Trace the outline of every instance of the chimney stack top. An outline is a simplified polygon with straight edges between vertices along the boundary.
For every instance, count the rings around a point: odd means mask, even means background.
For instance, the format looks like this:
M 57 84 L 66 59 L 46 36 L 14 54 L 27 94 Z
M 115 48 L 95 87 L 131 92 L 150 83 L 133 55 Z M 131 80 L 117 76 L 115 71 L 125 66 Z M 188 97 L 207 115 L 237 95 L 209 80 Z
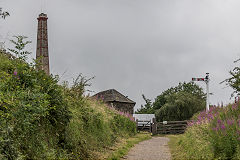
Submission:
M 47 14 L 43 13 L 39 14 L 39 17 L 47 17 Z

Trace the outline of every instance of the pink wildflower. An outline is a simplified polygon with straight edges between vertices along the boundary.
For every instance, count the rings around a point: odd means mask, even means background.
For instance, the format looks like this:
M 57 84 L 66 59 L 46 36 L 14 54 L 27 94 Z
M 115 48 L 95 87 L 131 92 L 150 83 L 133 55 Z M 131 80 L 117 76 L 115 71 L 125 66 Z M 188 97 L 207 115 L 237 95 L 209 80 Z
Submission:
M 221 125 L 221 130 L 225 130 L 226 128 L 224 124 Z
M 227 124 L 230 125 L 231 125 L 235 122 L 232 120 L 227 120 Z
M 17 76 L 17 71 L 14 71 L 13 75 Z
M 218 124 L 221 124 L 223 122 L 221 120 L 217 120 Z

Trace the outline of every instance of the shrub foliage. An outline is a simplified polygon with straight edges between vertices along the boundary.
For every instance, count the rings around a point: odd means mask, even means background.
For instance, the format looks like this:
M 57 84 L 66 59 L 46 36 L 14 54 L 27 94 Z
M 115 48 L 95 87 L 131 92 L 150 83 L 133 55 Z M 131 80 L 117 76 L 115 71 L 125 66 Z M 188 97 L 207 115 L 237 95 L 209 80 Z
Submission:
M 172 94 L 166 97 L 166 102 L 160 109 L 156 111 L 156 117 L 158 121 L 175 121 L 187 120 L 191 118 L 194 114 L 204 109 L 205 107 L 205 103 L 203 99 L 204 98 L 199 98 L 190 93 L 184 92 L 177 92 L 179 93 Z
M 63 96 L 63 89 L 57 84 L 58 80 L 57 77 L 52 77 L 48 76 L 42 71 L 37 71 L 22 60 L 18 59 L 11 60 L 5 55 L 1 53 L 0 58 L 0 118 L 1 124 L 0 140 L 1 138 L 0 149 L 2 155 L 11 159 L 16 159 L 19 155 L 19 154 L 26 158 L 45 158 L 46 154 L 51 147 L 55 144 L 61 145 L 65 138 L 64 136 L 65 126 L 68 124 L 70 116 L 70 112 L 68 111 L 67 104 Z
M 212 107 L 209 112 L 202 112 L 199 114 L 194 116 L 194 121 L 190 122 L 186 133 L 182 135 L 178 138 L 178 142 L 177 146 L 178 148 L 178 152 L 187 153 L 183 155 L 182 159 L 240 159 L 240 116 L 239 118 L 240 112 L 240 102 L 230 105 L 224 108 L 216 107 Z M 177 154 L 175 159 L 179 158 Z
M 136 131 L 135 123 L 128 118 L 121 115 L 116 111 L 111 109 L 104 104 L 91 100 L 83 95 L 89 80 L 81 76 L 77 78 L 73 86 L 61 85 L 58 84 L 59 80 L 57 76 L 47 76 L 44 71 L 37 71 L 35 64 L 29 64 L 25 61 L 29 52 L 24 51 L 25 45 L 30 42 L 24 42 L 25 37 L 17 36 L 17 41 L 13 41 L 16 46 L 15 50 L 10 50 L 17 55 L 13 56 L 0 50 L 0 159 L 92 159 L 93 153 L 103 149 L 114 144 L 118 137 L 126 137 L 134 135 Z
M 193 117 L 193 121 L 189 123 L 186 133 L 178 137 L 177 143 L 175 145 L 174 158 L 177 159 L 240 159 L 240 99 L 238 98 L 234 104 L 230 104 L 225 107 L 216 106 L 210 108 L 209 112 L 204 111 L 198 114 Z M 230 73 L 231 77 L 225 81 L 228 85 L 234 89 L 234 93 L 231 95 L 238 94 L 239 96 L 240 88 L 240 67 L 235 67 Z M 238 62 L 238 60 L 234 62 Z
M 227 79 L 224 81 L 222 82 L 226 82 L 234 91 L 232 95 L 233 97 L 235 93 L 236 94 L 239 95 L 240 91 L 240 67 L 238 66 L 237 65 L 234 69 L 229 72 L 231 76 L 231 77 Z M 236 61 L 234 62 L 236 63 L 240 61 L 240 59 Z
M 202 90 L 199 86 L 192 82 L 187 83 L 183 82 L 185 83 L 179 83 L 177 87 L 172 87 L 163 92 L 158 96 L 156 97 L 154 102 L 152 103 L 150 99 L 147 99 L 143 94 L 143 98 L 146 103 L 146 104 L 136 111 L 137 114 L 155 114 L 156 116 L 157 121 L 174 121 L 178 120 L 178 121 L 190 119 L 194 114 L 204 109 L 205 107 L 205 101 L 206 97 Z
M 155 110 L 154 112 L 153 106 L 151 100 L 146 98 L 144 94 L 142 94 L 142 96 L 146 104 L 143 106 L 142 104 L 140 109 L 136 109 L 138 110 L 134 113 L 139 114 L 154 114 Z
M 173 87 L 165 91 L 155 99 L 155 101 L 153 104 L 153 108 L 155 111 L 155 113 L 157 121 L 166 121 L 185 120 L 190 119 L 194 114 L 204 109 L 205 107 L 205 95 L 202 89 L 197 85 L 192 82 L 188 83 L 183 82 L 185 83 L 179 83 L 179 85 L 175 87 Z

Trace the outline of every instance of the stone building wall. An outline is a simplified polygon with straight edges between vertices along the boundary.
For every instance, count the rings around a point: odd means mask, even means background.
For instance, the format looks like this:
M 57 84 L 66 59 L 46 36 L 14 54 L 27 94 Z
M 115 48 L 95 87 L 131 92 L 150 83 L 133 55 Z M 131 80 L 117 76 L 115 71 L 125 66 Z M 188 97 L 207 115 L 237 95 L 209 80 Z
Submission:
M 134 106 L 135 104 L 120 102 L 108 102 L 109 105 L 112 106 L 117 110 L 123 112 L 128 113 L 132 115 L 134 111 Z

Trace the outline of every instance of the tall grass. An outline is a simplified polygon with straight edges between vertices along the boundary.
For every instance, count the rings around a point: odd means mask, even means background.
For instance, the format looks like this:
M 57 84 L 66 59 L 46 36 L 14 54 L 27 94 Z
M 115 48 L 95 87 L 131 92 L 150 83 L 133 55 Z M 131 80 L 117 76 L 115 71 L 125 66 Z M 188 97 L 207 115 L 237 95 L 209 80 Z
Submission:
M 93 159 L 97 155 L 94 153 L 98 153 L 113 145 L 113 144 L 117 142 L 118 138 L 127 138 L 132 136 L 136 134 L 136 126 L 134 122 L 124 116 L 120 115 L 119 113 L 114 110 L 110 109 L 104 104 L 100 102 L 88 99 L 84 99 L 81 106 L 71 106 L 70 109 L 73 117 L 72 117 L 66 131 L 67 137 L 67 147 L 72 151 L 71 158 L 74 159 Z
M 193 120 L 189 123 L 188 128 L 185 134 L 175 137 L 175 142 L 173 146 L 173 153 L 176 159 L 180 158 L 189 159 L 240 159 L 240 105 L 239 100 L 235 103 L 229 105 L 225 107 L 212 107 L 208 113 L 204 111 L 194 116 Z

